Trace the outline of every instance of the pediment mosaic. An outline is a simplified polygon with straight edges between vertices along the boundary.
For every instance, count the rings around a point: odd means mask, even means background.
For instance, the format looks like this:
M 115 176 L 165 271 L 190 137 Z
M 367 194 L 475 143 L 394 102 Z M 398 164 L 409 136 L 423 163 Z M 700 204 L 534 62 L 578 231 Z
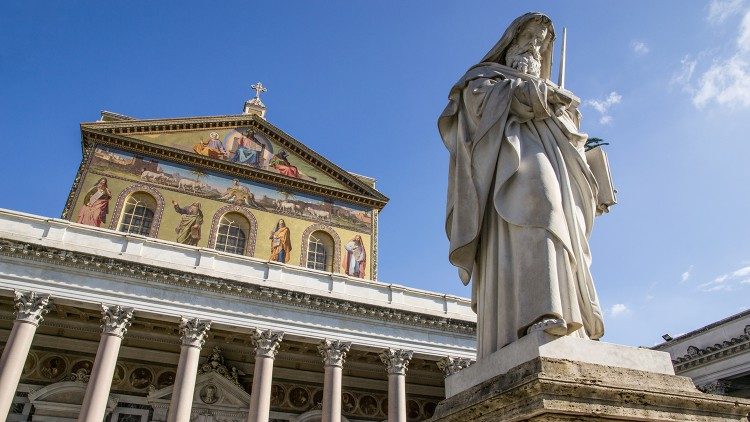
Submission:
M 324 173 L 302 158 L 286 149 L 278 143 L 271 140 L 269 136 L 257 128 L 249 127 L 237 127 L 185 132 L 172 132 L 129 135 L 134 138 L 196 154 L 216 160 L 225 161 L 316 183 L 341 188 L 345 187 L 340 183 Z
M 281 189 L 255 181 L 230 177 L 216 172 L 206 171 L 178 164 L 140 156 L 132 153 L 105 147 L 96 147 L 88 171 L 97 175 L 135 182 L 197 197 L 224 202 L 228 204 L 266 211 L 344 228 L 365 233 L 371 232 L 373 221 L 372 210 L 360 206 L 327 199 L 313 195 Z

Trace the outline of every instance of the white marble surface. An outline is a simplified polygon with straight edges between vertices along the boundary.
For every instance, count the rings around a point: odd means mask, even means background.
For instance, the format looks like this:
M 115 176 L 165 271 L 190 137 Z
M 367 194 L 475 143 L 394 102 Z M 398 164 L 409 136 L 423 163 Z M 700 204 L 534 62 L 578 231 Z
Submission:
M 469 388 L 495 377 L 506 373 L 513 368 L 538 357 L 569 360 L 663 374 L 674 375 L 674 370 L 668 353 L 578 338 L 570 336 L 554 337 L 542 331 L 537 331 L 514 342 L 468 367 L 446 378 L 445 382 L 446 398 L 451 397 Z
M 230 292 L 221 293 L 197 286 L 161 283 L 115 275 L 37 260 L 22 260 L 0 256 L 0 294 L 11 295 L 13 289 L 32 290 L 50 294 L 56 302 L 96 308 L 101 302 L 133 307 L 139 315 L 176 322 L 180 316 L 198 317 L 212 320 L 217 327 L 248 332 L 256 328 L 284 331 L 288 336 L 311 339 L 333 338 L 374 349 L 391 347 L 407 349 L 419 354 L 438 356 L 448 355 L 471 358 L 476 354 L 474 333 L 460 333 L 394 319 L 385 321 L 365 314 L 329 312 L 239 296 Z M 320 297 L 344 300 L 353 305 L 361 304 L 408 312 L 455 321 L 475 322 L 475 316 L 467 299 L 398 285 L 359 279 L 200 248 L 73 223 L 65 220 L 48 218 L 0 209 L 0 238 L 90 254 L 261 286 L 311 294 Z

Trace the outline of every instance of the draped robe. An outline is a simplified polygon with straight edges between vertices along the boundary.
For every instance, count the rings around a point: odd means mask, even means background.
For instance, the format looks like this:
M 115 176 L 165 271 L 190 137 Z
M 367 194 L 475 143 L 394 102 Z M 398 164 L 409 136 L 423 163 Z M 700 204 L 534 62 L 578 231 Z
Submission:
M 565 334 L 597 339 L 603 335 L 602 315 L 589 267 L 591 262 L 588 241 L 595 213 L 597 184 L 586 162 L 583 147 L 588 136 L 578 131 L 580 115 L 570 97 L 561 96 L 543 79 L 530 76 L 496 63 L 484 62 L 470 69 L 451 90 L 448 105 L 438 121 L 441 136 L 451 155 L 447 207 L 446 230 L 450 243 L 449 259 L 455 265 L 464 284 L 472 281 L 472 305 L 478 316 L 478 358 L 488 355 L 526 334 L 528 327 L 544 318 L 560 318 L 566 322 Z

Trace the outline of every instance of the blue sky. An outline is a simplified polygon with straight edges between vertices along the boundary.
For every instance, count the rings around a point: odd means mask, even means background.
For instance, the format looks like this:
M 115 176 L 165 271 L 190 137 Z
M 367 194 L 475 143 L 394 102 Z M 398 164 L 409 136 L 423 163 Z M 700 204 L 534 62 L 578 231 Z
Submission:
M 592 241 L 594 273 L 602 304 L 606 309 L 607 341 L 648 346 L 659 342 L 661 333 L 679 334 L 745 309 L 750 285 L 750 199 L 747 182 L 750 178 L 750 0 L 677 1 L 587 1 L 235 2 L 114 2 L 3 2 L 0 6 L 0 119 L 5 156 L 0 207 L 59 217 L 80 159 L 79 122 L 96 120 L 102 109 L 144 118 L 236 114 L 252 94 L 249 85 L 260 80 L 270 90 L 262 97 L 269 109 L 268 120 L 348 170 L 378 178 L 378 188 L 391 198 L 380 219 L 380 277 L 383 281 L 468 296 L 448 261 L 443 225 L 448 156 L 437 133 L 435 120 L 444 107 L 450 86 L 496 42 L 513 17 L 534 9 L 549 14 L 558 28 L 568 26 L 568 87 L 583 99 L 583 130 L 606 141 L 621 204 L 597 220 Z

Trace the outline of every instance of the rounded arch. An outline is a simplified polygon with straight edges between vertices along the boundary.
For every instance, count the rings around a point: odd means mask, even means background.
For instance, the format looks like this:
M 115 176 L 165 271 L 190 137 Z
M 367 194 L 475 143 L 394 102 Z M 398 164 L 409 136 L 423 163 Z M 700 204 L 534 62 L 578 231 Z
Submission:
M 305 229 L 302 236 L 302 240 L 300 260 L 300 266 L 306 267 L 309 241 L 311 234 L 317 231 L 322 231 L 329 235 L 333 240 L 333 255 L 332 272 L 337 273 L 341 272 L 341 241 L 337 232 L 329 226 L 321 224 L 313 224 Z
M 165 203 L 164 199 L 159 191 L 148 185 L 136 183 L 123 190 L 118 196 L 115 208 L 110 221 L 110 229 L 117 230 L 120 221 L 123 208 L 126 201 L 132 194 L 142 192 L 153 197 L 156 203 L 156 208 L 154 211 L 153 221 L 150 228 L 148 236 L 156 238 L 157 237 L 164 209 Z
M 254 252 L 257 234 L 257 221 L 254 215 L 245 208 L 235 205 L 226 205 L 217 210 L 213 216 L 208 244 L 209 248 L 214 249 L 216 245 L 216 240 L 221 218 L 228 213 L 237 213 L 243 216 L 248 220 L 250 227 L 246 242 L 244 255 L 249 256 L 254 256 Z

